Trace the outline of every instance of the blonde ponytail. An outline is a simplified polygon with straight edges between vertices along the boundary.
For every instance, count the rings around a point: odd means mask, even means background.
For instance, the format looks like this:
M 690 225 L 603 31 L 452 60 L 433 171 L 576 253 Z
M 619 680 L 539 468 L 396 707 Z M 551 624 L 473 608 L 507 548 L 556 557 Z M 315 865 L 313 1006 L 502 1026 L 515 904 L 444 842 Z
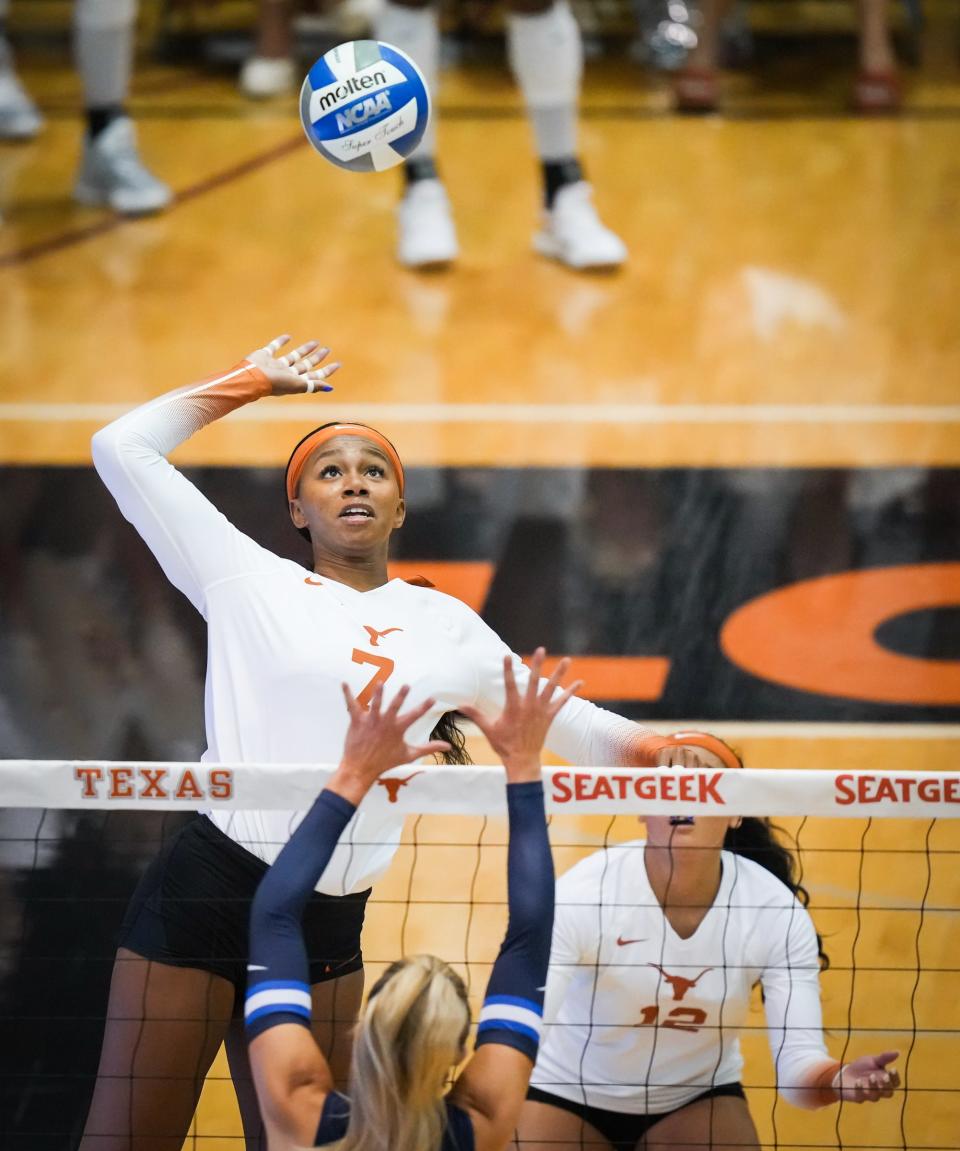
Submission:
M 356 1027 L 350 1077 L 351 1114 L 345 1138 L 330 1146 L 338 1151 L 438 1151 L 446 1120 L 441 1091 L 452 1069 L 461 1059 L 470 1021 L 466 993 L 462 980 L 446 963 L 430 955 L 410 956 L 392 965 L 374 986 Z

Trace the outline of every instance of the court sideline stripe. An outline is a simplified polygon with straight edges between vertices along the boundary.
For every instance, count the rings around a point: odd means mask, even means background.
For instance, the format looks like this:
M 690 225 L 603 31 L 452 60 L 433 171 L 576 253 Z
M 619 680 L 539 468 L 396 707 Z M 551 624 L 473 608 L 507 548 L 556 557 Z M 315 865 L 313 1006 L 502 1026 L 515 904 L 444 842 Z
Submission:
M 960 405 L 738 404 L 502 404 L 444 403 L 412 404 L 371 402 L 349 404 L 352 418 L 423 424 L 488 423 L 524 425 L 541 423 L 586 425 L 631 424 L 724 424 L 837 423 L 846 425 L 869 424 L 960 424 Z M 132 409 L 133 404 L 99 403 L 10 403 L 0 403 L 0 423 L 29 422 L 83 423 L 112 421 Z M 244 407 L 225 418 L 261 424 L 307 421 L 317 416 L 318 404 L 294 401 Z
M 35 243 L 0 256 L 0 269 L 20 266 L 47 255 L 63 251 L 132 223 L 138 222 L 138 218 L 109 214 L 104 218 Z M 266 151 L 212 175 L 182 190 L 175 195 L 170 210 L 243 177 L 281 158 L 307 144 L 306 137 L 300 133 Z

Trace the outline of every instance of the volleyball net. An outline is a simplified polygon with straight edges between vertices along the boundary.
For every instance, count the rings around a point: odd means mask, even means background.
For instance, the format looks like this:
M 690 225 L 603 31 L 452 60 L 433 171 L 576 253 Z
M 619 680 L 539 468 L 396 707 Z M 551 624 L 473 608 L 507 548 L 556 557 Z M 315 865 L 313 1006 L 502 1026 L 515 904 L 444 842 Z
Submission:
M 643 838 L 643 815 L 770 815 L 795 858 L 830 965 L 821 977 L 825 1035 L 831 1055 L 846 1062 L 864 1054 L 897 1049 L 903 1087 L 893 1098 L 868 1107 L 844 1104 L 816 1112 L 800 1111 L 778 1097 L 759 989 L 741 1034 L 744 1087 L 764 1147 L 785 1151 L 814 1148 L 939 1151 L 960 1146 L 960 1037 L 958 896 L 960 892 L 960 773 L 881 770 L 628 770 L 557 767 L 544 770 L 551 841 L 558 875 L 598 849 Z M 0 966 L 4 1147 L 70 1147 L 51 1116 L 51 1107 L 80 1110 L 94 1073 L 118 922 L 138 877 L 161 844 L 198 809 L 298 810 L 309 806 L 329 775 L 329 769 L 305 766 L 16 760 L 0 762 L 0 901 Z M 376 785 L 364 803 L 406 817 L 402 840 L 387 873 L 375 883 L 362 935 L 368 985 L 402 954 L 430 952 L 450 961 L 466 979 L 475 1016 L 506 925 L 506 834 L 504 778 L 501 767 L 430 767 L 394 769 Z M 225 1062 L 220 1059 L 208 1079 L 188 1147 L 203 1151 L 243 1146 Z M 88 1054 L 71 1060 L 71 1044 Z

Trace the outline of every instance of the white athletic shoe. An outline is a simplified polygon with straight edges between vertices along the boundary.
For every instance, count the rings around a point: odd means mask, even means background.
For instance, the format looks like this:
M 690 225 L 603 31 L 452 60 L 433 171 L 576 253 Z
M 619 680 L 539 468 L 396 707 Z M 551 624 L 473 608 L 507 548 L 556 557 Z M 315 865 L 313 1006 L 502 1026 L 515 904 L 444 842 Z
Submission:
M 552 209 L 544 211 L 541 229 L 534 237 L 533 246 L 536 251 L 576 269 L 615 267 L 624 263 L 628 252 L 621 239 L 601 222 L 592 201 L 592 186 L 584 180 L 563 187 L 557 192 Z
M 0 66 L 0 139 L 15 140 L 26 140 L 35 137 L 43 126 L 44 121 L 37 107 L 22 86 L 15 72 L 10 68 Z
M 247 96 L 253 99 L 263 99 L 290 93 L 293 89 L 295 68 L 294 61 L 289 58 L 272 58 L 252 56 L 245 61 L 241 70 L 239 83 L 241 91 Z
M 402 265 L 413 268 L 437 267 L 448 264 L 457 258 L 459 251 L 455 228 L 446 191 L 439 179 L 433 178 L 415 181 L 409 185 L 397 209 L 399 228 L 397 258 Z
M 83 204 L 93 206 L 108 206 L 121 215 L 140 215 L 154 213 L 166 207 L 172 199 L 172 190 L 148 171 L 144 166 L 137 151 L 135 126 L 129 117 L 119 117 L 107 126 L 92 142 L 85 138 L 80 169 L 74 189 L 74 199 Z

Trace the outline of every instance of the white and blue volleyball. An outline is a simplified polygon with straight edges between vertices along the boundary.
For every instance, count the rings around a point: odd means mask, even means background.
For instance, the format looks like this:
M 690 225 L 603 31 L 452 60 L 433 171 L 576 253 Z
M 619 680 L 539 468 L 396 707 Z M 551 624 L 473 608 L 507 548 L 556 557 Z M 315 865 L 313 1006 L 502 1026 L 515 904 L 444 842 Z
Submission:
M 337 46 L 314 63 L 304 81 L 300 99 L 301 121 L 310 143 L 325 158 L 338 166 L 355 171 L 380 171 L 399 165 L 419 145 L 430 116 L 430 99 L 425 80 L 415 63 L 404 52 L 386 43 L 360 39 Z

